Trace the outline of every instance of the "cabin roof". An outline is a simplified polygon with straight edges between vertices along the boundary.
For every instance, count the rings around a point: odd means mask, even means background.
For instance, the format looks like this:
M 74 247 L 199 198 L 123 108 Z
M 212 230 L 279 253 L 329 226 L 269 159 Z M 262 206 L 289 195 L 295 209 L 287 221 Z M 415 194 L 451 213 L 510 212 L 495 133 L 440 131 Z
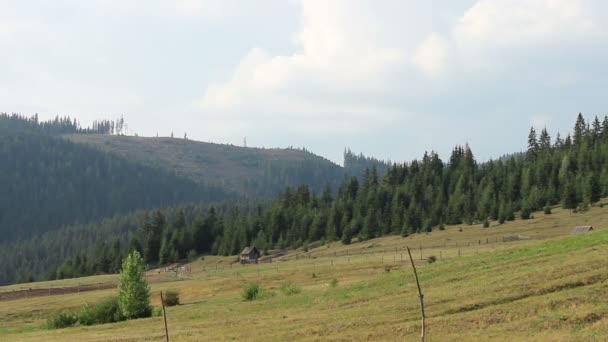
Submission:
M 249 247 L 245 247 L 243 251 L 242 250 L 241 254 L 250 254 L 253 250 L 257 251 L 257 248 L 254 246 L 247 246 Z
M 573 234 L 583 233 L 588 232 L 593 230 L 593 227 L 589 225 L 590 226 L 577 226 L 574 231 Z

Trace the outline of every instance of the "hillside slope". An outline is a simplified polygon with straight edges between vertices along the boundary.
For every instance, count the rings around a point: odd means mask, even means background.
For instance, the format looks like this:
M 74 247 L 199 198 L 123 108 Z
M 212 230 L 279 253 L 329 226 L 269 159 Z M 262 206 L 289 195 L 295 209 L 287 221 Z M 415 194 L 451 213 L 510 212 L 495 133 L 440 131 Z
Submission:
M 148 276 L 153 294 L 166 289 L 180 290 L 182 305 L 168 308 L 167 313 L 171 339 L 177 341 L 197 341 L 203 338 L 216 341 L 241 340 L 255 341 L 272 340 L 416 341 L 420 331 L 419 303 L 415 283 L 408 260 L 401 262 L 393 247 L 402 251 L 404 246 L 441 246 L 447 238 L 463 247 L 463 255 L 449 254 L 432 265 L 423 260 L 416 260 L 426 306 L 427 341 L 604 341 L 608 328 L 608 307 L 604 299 L 608 287 L 605 261 L 608 257 L 607 208 L 595 208 L 579 215 L 561 211 L 545 216 L 538 212 L 534 220 L 518 221 L 494 228 L 465 227 L 465 232 L 458 232 L 462 226 L 450 226 L 444 231 L 404 238 L 386 237 L 346 246 L 336 244 L 315 248 L 306 253 L 291 251 L 279 262 L 250 266 L 230 265 L 234 257 L 208 257 L 190 264 L 193 272 L 180 282 L 169 273 L 150 272 Z M 44 321 L 51 313 L 67 310 L 76 311 L 86 303 L 91 305 L 115 293 L 115 288 L 78 293 L 25 298 L 3 302 L 4 311 L 0 313 L 0 338 L 29 341 L 112 340 L 119 336 L 126 340 L 163 340 L 162 317 L 89 327 L 80 326 L 52 331 L 44 329 Z M 464 243 L 467 239 L 484 234 L 513 234 L 520 230 L 520 224 L 526 224 L 526 232 L 536 232 L 538 237 L 569 234 L 572 225 L 582 221 L 592 223 L 597 230 L 583 235 L 524 241 L 477 247 Z M 116 281 L 116 277 L 104 276 L 68 281 L 28 284 L 29 287 L 44 289 L 90 283 Z M 241 297 L 242 288 L 249 282 L 258 282 L 266 294 L 254 302 L 244 302 Z M 280 291 L 284 283 L 293 283 L 302 289 L 300 293 L 288 295 Z M 356 254 L 356 250 L 367 245 L 372 253 Z M 158 296 L 153 295 L 153 305 L 159 305 Z M 17 285 L 2 291 L 19 290 Z M 256 317 L 244 321 L 241 317 Z M 342 253 L 350 248 L 351 254 Z M 309 253 L 316 258 L 305 257 Z
M 65 224 L 86 222 L 138 209 L 174 205 L 179 203 L 217 199 L 235 198 L 231 194 L 217 187 L 200 184 L 176 175 L 172 171 L 153 168 L 117 155 L 110 154 L 30 128 L 17 128 L 7 119 L 0 117 L 0 186 L 2 193 L 0 200 L 0 242 L 24 238 L 55 229 Z
M 273 195 L 289 186 L 307 184 L 316 191 L 322 190 L 327 183 L 335 187 L 343 178 L 343 168 L 325 159 L 304 150 L 292 149 L 274 149 L 252 148 L 201 142 L 183 139 L 81 134 L 64 136 L 70 141 L 88 145 L 151 166 L 173 171 L 178 175 L 189 178 L 199 184 L 218 186 L 235 193 L 249 197 L 259 197 Z

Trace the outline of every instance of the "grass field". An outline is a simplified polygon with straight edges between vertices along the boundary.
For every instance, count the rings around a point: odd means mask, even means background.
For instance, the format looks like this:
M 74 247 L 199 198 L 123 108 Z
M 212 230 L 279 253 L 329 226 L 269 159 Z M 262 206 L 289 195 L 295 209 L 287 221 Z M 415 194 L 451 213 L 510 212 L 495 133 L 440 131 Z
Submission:
M 401 259 L 405 246 L 412 248 L 415 259 L 442 255 L 437 263 L 429 264 L 424 260 L 416 260 L 426 305 L 428 341 L 607 341 L 608 334 L 608 234 L 608 208 L 596 207 L 582 214 L 556 209 L 551 216 L 536 212 L 534 220 L 510 222 L 486 228 L 479 226 L 449 226 L 446 230 L 404 238 L 391 236 L 346 246 L 338 243 L 295 251 L 274 259 L 274 263 L 251 266 L 230 265 L 235 257 L 209 257 L 191 263 L 192 273 L 179 280 L 167 273 L 149 272 L 154 305 L 159 305 L 158 292 L 164 289 L 180 290 L 182 305 L 167 308 L 168 324 L 172 341 L 213 341 L 364 340 L 417 341 L 420 329 L 418 298 L 409 260 Z M 45 296 L 0 302 L 0 341 L 164 341 L 163 319 L 158 317 L 112 324 L 51 330 L 45 328 L 46 318 L 52 313 L 64 310 L 77 310 L 85 303 L 93 304 L 117 292 L 111 289 L 61 295 Z M 93 283 L 110 276 L 12 286 L 1 291 L 15 290 L 26 286 L 75 286 L 79 283 Z M 264 290 L 263 298 L 250 302 L 242 301 L 241 293 L 246 284 L 257 281 Z M 285 282 L 293 282 L 303 289 L 301 293 L 288 296 L 279 290 Z M 591 224 L 596 228 L 593 232 L 575 236 L 570 235 L 575 225 Z M 503 243 L 501 238 L 516 235 L 524 236 L 530 239 Z

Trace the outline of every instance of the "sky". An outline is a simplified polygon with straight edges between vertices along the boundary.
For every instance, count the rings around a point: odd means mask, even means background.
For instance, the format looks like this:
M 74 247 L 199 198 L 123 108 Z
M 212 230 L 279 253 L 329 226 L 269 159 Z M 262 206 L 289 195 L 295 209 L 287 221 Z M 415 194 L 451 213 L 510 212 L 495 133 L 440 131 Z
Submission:
M 425 151 L 435 150 L 446 160 L 454 145 L 469 143 L 478 161 L 525 149 L 530 126 L 564 134 L 570 132 L 577 114 L 604 116 L 608 111 L 608 2 L 601 0 L 309 0 L 207 0 L 143 1 L 98 0 L 12 1 L 0 0 L 0 111 L 51 118 L 57 115 L 77 116 L 84 125 L 96 119 L 124 117 L 131 131 L 143 136 L 187 135 L 190 139 L 229 144 L 264 147 L 302 147 L 341 164 L 343 149 L 397 162 L 420 158 Z

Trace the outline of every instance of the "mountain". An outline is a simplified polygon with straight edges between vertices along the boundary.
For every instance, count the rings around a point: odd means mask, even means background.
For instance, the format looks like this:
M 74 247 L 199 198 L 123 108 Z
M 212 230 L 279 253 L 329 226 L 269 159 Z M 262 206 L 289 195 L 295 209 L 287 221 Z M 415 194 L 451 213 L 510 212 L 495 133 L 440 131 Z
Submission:
M 288 149 L 263 149 L 204 143 L 182 139 L 129 137 L 110 133 L 121 133 L 124 121 L 97 120 L 91 128 L 81 128 L 77 120 L 66 117 L 40 122 L 37 116 L 29 118 L 18 115 L 0 114 L 0 188 L 3 192 L 0 198 L 0 242 L 21 239 L 57 229 L 67 224 L 81 224 L 141 209 L 173 206 L 185 203 L 217 201 L 247 197 L 254 198 L 269 197 L 289 186 L 308 184 L 318 192 L 327 185 L 334 186 L 344 177 L 342 167 L 304 150 Z
M 41 130 L 25 126 L 17 127 L 10 119 L 0 116 L 0 188 L 2 192 L 0 199 L 0 242 L 20 239 L 55 229 L 65 224 L 86 222 L 138 209 L 174 205 L 179 203 L 234 198 L 234 194 L 215 186 L 200 184 L 169 171 L 149 167 L 139 163 L 83 145 L 74 143 Z
M 181 177 L 186 178 L 202 185 L 219 187 L 226 191 L 245 197 L 266 197 L 271 196 L 283 190 L 288 186 L 307 184 L 315 191 L 320 191 L 327 185 L 335 187 L 343 178 L 344 170 L 339 166 L 326 159 L 302 149 L 253 148 L 201 142 L 184 139 L 123 136 L 92 134 L 76 134 L 64 136 L 69 141 L 88 146 L 152 167 L 172 172 Z

